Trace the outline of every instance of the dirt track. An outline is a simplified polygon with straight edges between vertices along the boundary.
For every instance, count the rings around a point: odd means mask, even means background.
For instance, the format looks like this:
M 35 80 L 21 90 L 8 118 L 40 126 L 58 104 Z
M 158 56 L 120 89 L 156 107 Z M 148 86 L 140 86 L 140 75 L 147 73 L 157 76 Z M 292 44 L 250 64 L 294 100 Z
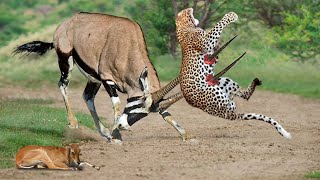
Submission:
M 256 91 L 249 102 L 238 99 L 238 112 L 257 112 L 274 118 L 293 135 L 293 139 L 289 140 L 283 138 L 267 123 L 252 121 L 230 121 L 208 115 L 200 110 L 191 107 L 183 99 L 169 109 L 179 123 L 192 134 L 196 136 L 196 141 L 183 142 L 180 138 L 178 133 L 157 114 L 151 114 L 133 126 L 131 131 L 123 132 L 123 145 L 117 145 L 109 144 L 103 141 L 86 143 L 82 148 L 82 159 L 102 167 L 100 171 L 87 167 L 83 172 L 36 170 L 20 170 L 12 169 L 0 170 L 0 178 L 7 179 L 27 178 L 38 179 L 143 179 L 303 179 L 304 174 L 311 171 L 320 169 L 320 101 L 307 100 L 296 96 L 280 94 L 264 91 Z M 43 92 L 39 91 L 33 92 L 20 89 L 0 89 L 0 96 L 8 98 L 53 98 L 56 102 L 54 106 L 63 107 L 63 102 L 58 88 Z M 104 90 L 100 90 L 97 96 L 96 106 L 100 115 L 108 118 L 111 124 L 112 114 L 111 103 Z M 83 91 L 79 89 L 69 89 L 70 99 L 75 111 L 88 112 L 81 96 Z M 124 96 L 121 101 L 125 101 Z

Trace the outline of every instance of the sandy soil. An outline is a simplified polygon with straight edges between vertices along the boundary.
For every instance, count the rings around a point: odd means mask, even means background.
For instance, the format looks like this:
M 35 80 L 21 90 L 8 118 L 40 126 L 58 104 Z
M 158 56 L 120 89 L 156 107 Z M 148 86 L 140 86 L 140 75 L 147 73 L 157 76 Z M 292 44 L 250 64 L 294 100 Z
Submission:
M 82 159 L 102 167 L 100 171 L 88 167 L 81 171 L 18 170 L 14 168 L 10 169 L 0 170 L 0 179 L 9 179 L 28 178 L 35 179 L 142 179 L 304 179 L 304 174 L 311 171 L 320 169 L 320 100 L 308 100 L 297 96 L 274 93 L 266 91 L 256 91 L 249 102 L 238 99 L 239 112 L 257 112 L 274 118 L 293 135 L 293 139 L 288 140 L 279 135 L 273 127 L 266 123 L 255 121 L 231 121 L 211 116 L 190 106 L 183 100 L 172 106 L 169 111 L 183 127 L 196 137 L 196 140 L 185 142 L 180 139 L 179 134 L 156 113 L 151 114 L 133 126 L 131 131 L 122 132 L 124 141 L 122 145 L 109 144 L 101 139 L 97 142 L 88 142 L 82 146 Z M 54 99 L 56 107 L 63 107 L 64 105 L 58 88 L 53 88 L 42 91 L 35 91 L 13 88 L 0 89 L 0 98 L 35 98 Z M 97 110 L 100 115 L 109 119 L 108 124 L 112 122 L 112 110 L 110 100 L 104 90 L 99 90 L 96 101 Z M 81 97 L 82 89 L 69 89 L 69 95 L 75 111 L 89 113 Z M 125 96 L 122 96 L 122 101 L 125 102 Z

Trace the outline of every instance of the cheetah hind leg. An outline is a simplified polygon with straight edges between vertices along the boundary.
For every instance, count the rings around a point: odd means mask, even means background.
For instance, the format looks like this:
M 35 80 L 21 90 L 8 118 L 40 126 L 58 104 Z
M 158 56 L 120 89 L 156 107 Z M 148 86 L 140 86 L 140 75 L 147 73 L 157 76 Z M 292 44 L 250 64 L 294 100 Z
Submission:
M 248 114 L 244 114 L 240 115 L 240 118 L 244 120 L 260 120 L 271 124 L 278 132 L 281 135 L 288 139 L 290 139 L 292 138 L 290 134 L 290 133 L 287 132 L 278 122 L 271 118 L 263 115 L 252 113 L 246 113 Z
M 239 87 L 238 91 L 235 94 L 235 95 L 243 98 L 247 100 L 249 100 L 255 90 L 256 86 L 258 86 L 262 85 L 262 81 L 257 78 L 256 77 L 245 91 L 242 91 Z

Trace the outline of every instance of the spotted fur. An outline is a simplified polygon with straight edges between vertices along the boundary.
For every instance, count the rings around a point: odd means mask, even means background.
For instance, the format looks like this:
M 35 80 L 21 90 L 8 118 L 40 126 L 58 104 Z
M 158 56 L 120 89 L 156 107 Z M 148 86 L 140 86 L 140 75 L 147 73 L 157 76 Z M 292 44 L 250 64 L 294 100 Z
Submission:
M 182 62 L 180 74 L 180 84 L 183 95 L 188 103 L 193 106 L 199 108 L 208 113 L 223 118 L 233 120 L 240 119 L 245 120 L 249 120 L 253 119 L 260 120 L 267 122 L 274 126 L 280 134 L 287 138 L 291 138 L 290 134 L 283 129 L 280 124 L 273 119 L 263 115 L 252 113 L 247 114 L 235 113 L 236 105 L 233 99 L 234 96 L 238 96 L 248 100 L 254 91 L 256 86 L 262 85 L 259 79 L 255 78 L 246 90 L 242 90 L 238 84 L 229 78 L 225 77 L 222 77 L 217 80 L 213 80 L 214 72 L 214 67 L 217 62 L 217 59 L 208 59 L 208 55 L 213 54 L 219 38 L 224 27 L 238 19 L 238 16 L 233 12 L 226 14 L 212 29 L 207 32 L 196 26 L 198 21 L 193 16 L 193 8 L 189 8 L 182 11 L 178 14 L 176 19 L 177 37 L 182 50 Z

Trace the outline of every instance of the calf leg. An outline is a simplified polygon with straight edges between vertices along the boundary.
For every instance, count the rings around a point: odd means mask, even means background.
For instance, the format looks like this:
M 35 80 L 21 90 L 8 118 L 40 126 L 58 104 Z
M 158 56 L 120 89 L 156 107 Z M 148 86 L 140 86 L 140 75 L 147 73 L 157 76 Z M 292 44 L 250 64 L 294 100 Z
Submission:
M 97 93 L 101 85 L 100 83 L 97 83 L 89 81 L 87 84 L 85 89 L 83 93 L 83 99 L 84 99 L 91 114 L 95 122 L 96 127 L 101 136 L 105 138 L 110 142 L 112 138 L 108 129 L 104 127 L 104 126 L 101 122 L 97 113 L 96 110 L 94 103 L 95 96 Z
M 71 73 L 74 65 L 73 58 L 70 54 L 58 53 L 57 52 L 59 59 L 59 61 L 58 61 L 61 74 L 61 77 L 59 81 L 58 85 L 60 89 L 66 108 L 67 111 L 68 127 L 73 128 L 78 128 L 78 122 L 71 108 L 67 95 L 67 87 L 68 87 L 71 76 Z
M 18 164 L 16 165 L 18 169 L 19 168 L 28 169 L 37 167 L 39 165 L 43 165 L 44 163 L 42 161 L 38 160 L 34 160 L 26 161 L 24 160 L 22 161 Z

